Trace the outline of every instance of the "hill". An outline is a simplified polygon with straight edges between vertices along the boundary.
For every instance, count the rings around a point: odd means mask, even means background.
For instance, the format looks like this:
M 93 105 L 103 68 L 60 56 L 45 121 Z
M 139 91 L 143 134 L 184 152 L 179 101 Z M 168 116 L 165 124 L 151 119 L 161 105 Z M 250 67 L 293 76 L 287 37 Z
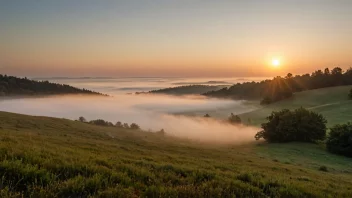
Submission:
M 260 104 L 268 104 L 290 98 L 295 93 L 303 91 L 323 88 L 346 85 L 352 85 L 352 68 L 350 68 L 346 71 L 343 71 L 340 67 L 335 67 L 330 71 L 328 67 L 324 71 L 320 70 L 315 71 L 311 74 L 298 75 L 294 76 L 289 72 L 285 77 L 276 77 L 271 80 L 266 80 L 259 82 L 252 82 L 238 83 L 228 88 L 224 88 L 217 91 L 211 91 L 203 94 L 210 97 L 220 97 L 238 99 L 252 100 L 257 99 L 262 99 Z
M 0 73 L 0 96 L 24 96 L 41 95 L 64 94 L 84 94 L 99 95 L 103 95 L 103 94 L 85 89 L 81 89 L 67 85 L 63 84 L 52 83 L 48 81 L 40 81 L 30 80 L 26 78 L 20 78 L 12 76 L 2 75 Z
M 309 144 L 273 144 L 221 145 L 203 144 L 170 137 L 159 134 L 128 129 L 122 129 L 114 127 L 104 127 L 63 119 L 29 116 L 10 113 L 0 112 L 0 197 L 110 197 L 269 197 L 352 197 L 352 159 L 329 154 L 318 145 Z M 323 166 L 327 166 L 327 172 L 318 170 Z
M 293 109 L 301 107 L 304 107 L 322 114 L 327 118 L 328 122 L 328 126 L 341 123 L 345 123 L 352 120 L 352 101 L 348 99 L 348 94 L 352 87 L 352 86 L 337 86 L 339 87 L 334 87 L 318 89 L 300 92 L 294 94 L 292 98 L 288 99 L 264 106 L 256 110 L 240 115 L 241 119 L 245 121 L 249 118 L 252 120 L 252 124 L 258 126 L 262 123 L 265 122 L 265 118 L 273 111 L 278 111 L 284 109 Z
M 179 95 L 198 94 L 202 94 L 210 91 L 214 91 L 219 90 L 228 86 L 224 85 L 186 85 L 184 86 L 180 86 L 162 89 L 149 91 L 148 93 L 156 94 L 160 94 Z

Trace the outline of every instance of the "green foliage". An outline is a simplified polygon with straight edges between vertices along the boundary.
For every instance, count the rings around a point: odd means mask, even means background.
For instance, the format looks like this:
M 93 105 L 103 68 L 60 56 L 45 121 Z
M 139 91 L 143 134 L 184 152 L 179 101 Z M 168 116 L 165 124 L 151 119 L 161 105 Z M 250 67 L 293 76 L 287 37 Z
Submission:
M 333 153 L 350 157 L 352 157 L 352 123 L 349 123 L 345 124 L 340 124 L 333 126 L 330 130 L 330 131 L 326 144 L 328 151 L 332 152 Z
M 262 144 L 232 145 L 214 145 L 179 139 L 160 134 L 114 127 L 105 127 L 63 119 L 29 116 L 0 112 L 0 197 L 196 197 L 352 197 L 352 165 L 352 159 L 334 155 L 327 152 L 313 144 Z M 319 166 L 334 167 L 329 170 L 329 174 L 323 174 L 318 170 Z M 280 163 L 289 158 L 292 164 Z M 274 162 L 270 156 L 278 158 L 278 162 Z
M 135 123 L 133 123 L 130 125 L 130 129 L 137 130 L 141 129 L 140 128 L 140 126 Z
M 234 115 L 232 112 L 230 116 L 228 119 L 228 121 L 232 124 L 241 124 L 242 122 L 241 118 L 237 115 Z
M 81 122 L 85 122 L 84 123 L 88 121 L 82 116 L 80 116 L 78 120 Z
M 289 142 L 293 141 L 306 142 L 313 142 L 325 139 L 326 133 L 326 119 L 320 114 L 302 108 L 292 111 L 285 109 L 278 112 L 272 112 L 271 115 L 267 117 L 268 122 L 262 124 L 263 131 L 258 132 L 255 137 L 257 140 L 263 138 L 269 142 Z
M 266 80 L 259 82 L 252 82 L 238 83 L 228 88 L 224 88 L 216 91 L 211 91 L 203 94 L 207 96 L 220 97 L 226 97 L 238 99 L 256 99 L 263 98 L 261 104 L 265 105 L 268 104 L 292 97 L 293 93 L 300 92 L 305 90 L 309 90 L 329 87 L 345 85 L 352 85 L 352 67 L 345 72 L 343 72 L 341 68 L 337 67 L 330 71 L 327 67 L 324 72 L 320 70 L 315 71 L 311 74 L 299 75 L 293 76 L 290 72 L 285 78 L 281 77 L 276 77 L 271 80 Z
M 110 122 L 106 121 L 102 119 L 96 119 L 98 120 L 93 120 L 89 121 L 89 124 L 92 124 L 102 126 L 115 126 Z
M 62 94 L 82 94 L 99 95 L 103 95 L 103 94 L 85 89 L 81 89 L 77 88 L 67 85 L 63 84 L 51 83 L 47 81 L 40 81 L 30 80 L 26 78 L 20 78 L 12 76 L 2 75 L 0 73 L 0 96 L 4 96 L 25 95 L 39 95 Z
M 350 100 L 351 99 L 352 101 L 352 89 L 351 89 L 348 96 Z

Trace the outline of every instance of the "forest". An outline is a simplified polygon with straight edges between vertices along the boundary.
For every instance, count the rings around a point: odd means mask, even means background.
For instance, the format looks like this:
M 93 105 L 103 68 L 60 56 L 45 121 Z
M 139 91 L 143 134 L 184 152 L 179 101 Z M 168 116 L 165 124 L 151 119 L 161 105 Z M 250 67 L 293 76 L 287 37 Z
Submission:
M 0 96 L 5 96 L 28 95 L 40 95 L 63 94 L 84 94 L 99 95 L 103 95 L 103 94 L 89 90 L 85 89 L 81 89 L 67 85 L 63 84 L 52 83 L 47 81 L 39 81 L 31 80 L 27 78 L 20 78 L 12 76 L 2 75 L 0 73 Z
M 211 91 L 204 94 L 203 95 L 214 97 L 221 97 L 237 99 L 248 99 L 246 100 L 262 98 L 261 104 L 268 104 L 288 98 L 292 97 L 293 93 L 308 90 L 330 87 L 337 86 L 348 85 L 352 85 L 352 68 L 350 68 L 344 72 L 340 67 L 336 67 L 331 70 L 327 67 L 324 71 L 320 70 L 315 71 L 311 74 L 298 75 L 294 76 L 290 72 L 284 77 L 275 77 L 271 80 L 266 80 L 259 82 L 252 82 L 238 83 L 228 88 L 224 88 L 220 90 L 216 91 Z

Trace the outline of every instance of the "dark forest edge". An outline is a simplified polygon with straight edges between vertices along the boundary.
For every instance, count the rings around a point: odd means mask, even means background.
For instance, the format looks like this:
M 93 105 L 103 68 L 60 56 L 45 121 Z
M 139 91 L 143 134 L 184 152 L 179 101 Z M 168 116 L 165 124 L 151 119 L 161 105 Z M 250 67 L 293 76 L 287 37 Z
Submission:
M 311 74 L 298 75 L 294 76 L 289 72 L 285 77 L 275 77 L 271 80 L 265 80 L 258 82 L 252 82 L 238 83 L 228 88 L 226 87 L 217 91 L 211 91 L 203 94 L 203 95 L 211 97 L 229 98 L 236 99 L 244 99 L 249 100 L 262 98 L 261 103 L 262 105 L 268 104 L 292 97 L 294 92 L 298 92 L 315 89 L 347 85 L 352 85 L 352 68 L 347 69 L 344 73 L 340 67 L 336 67 L 331 70 L 327 67 L 324 71 L 320 70 L 315 71 Z
M 48 81 L 41 81 L 31 80 L 27 78 L 22 78 L 11 76 L 4 75 L 0 74 L 0 96 L 34 96 L 39 95 L 74 94 L 85 94 L 94 95 L 107 96 L 107 95 L 97 92 L 85 89 L 78 88 L 68 85 L 64 84 L 52 83 Z

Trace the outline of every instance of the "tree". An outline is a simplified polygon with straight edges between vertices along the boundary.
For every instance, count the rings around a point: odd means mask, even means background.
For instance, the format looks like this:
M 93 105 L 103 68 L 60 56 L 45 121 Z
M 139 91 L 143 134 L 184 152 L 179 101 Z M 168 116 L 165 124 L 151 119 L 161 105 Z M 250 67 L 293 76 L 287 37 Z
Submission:
M 130 126 L 131 129 L 138 130 L 140 129 L 140 126 L 135 123 L 132 123 Z
M 288 73 L 285 78 L 287 79 L 292 78 L 293 74 L 292 76 L 292 73 Z
M 269 142 L 289 142 L 293 141 L 306 142 L 313 142 L 325 139 L 326 133 L 326 119 L 320 114 L 302 108 L 292 111 L 285 109 L 278 112 L 272 112 L 270 116 L 267 117 L 268 122 L 262 124 L 262 131 L 258 132 L 255 137 L 258 140 L 263 138 Z
M 330 131 L 326 144 L 328 151 L 332 152 L 333 153 L 342 155 L 350 157 L 352 157 L 352 123 L 346 123 L 348 124 L 337 125 L 333 126 L 330 130 Z
M 115 126 L 119 128 L 123 128 L 122 122 L 118 121 L 119 122 L 116 122 Z
M 233 124 L 241 124 L 242 123 L 241 119 L 238 115 L 234 115 L 232 112 L 230 116 L 228 119 L 229 122 Z
M 82 116 L 80 116 L 79 119 L 80 122 L 87 122 L 87 120 Z
M 129 129 L 130 128 L 128 123 L 124 123 L 123 126 L 123 128 Z

